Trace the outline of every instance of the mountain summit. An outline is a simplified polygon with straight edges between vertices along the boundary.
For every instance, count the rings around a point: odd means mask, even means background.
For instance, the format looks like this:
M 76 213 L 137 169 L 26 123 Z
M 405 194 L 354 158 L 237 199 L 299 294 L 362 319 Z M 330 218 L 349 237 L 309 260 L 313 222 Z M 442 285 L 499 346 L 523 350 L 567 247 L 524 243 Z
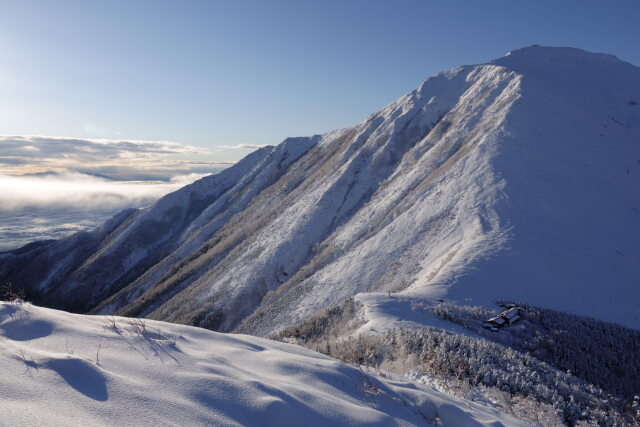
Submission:
M 574 49 L 531 46 L 485 64 L 459 67 L 430 77 L 421 86 L 355 126 L 313 137 L 289 138 L 276 147 L 261 148 L 218 175 L 208 176 L 167 196 L 145 209 L 125 211 L 94 231 L 0 255 L 0 278 L 26 290 L 35 303 L 75 311 L 139 316 L 207 327 L 211 329 L 266 335 L 362 292 L 380 300 L 393 293 L 417 300 L 443 300 L 489 306 L 497 300 L 512 300 L 595 317 L 638 329 L 640 320 L 640 68 L 611 56 Z

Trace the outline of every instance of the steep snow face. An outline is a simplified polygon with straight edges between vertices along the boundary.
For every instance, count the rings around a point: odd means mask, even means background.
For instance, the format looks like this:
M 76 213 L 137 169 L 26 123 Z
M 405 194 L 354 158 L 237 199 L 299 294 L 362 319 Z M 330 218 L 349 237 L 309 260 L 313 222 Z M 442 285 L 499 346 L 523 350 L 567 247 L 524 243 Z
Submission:
M 637 329 L 640 325 L 640 140 L 640 107 L 633 104 L 640 96 L 640 69 L 608 55 L 588 53 L 577 49 L 532 47 L 519 50 L 492 63 L 512 69 L 521 76 L 521 100 L 511 108 L 505 124 L 506 133 L 500 140 L 490 164 L 504 182 L 503 195 L 492 207 L 504 225 L 510 227 L 508 244 L 494 256 L 480 259 L 465 277 L 445 276 L 434 282 L 448 287 L 447 297 L 459 300 L 470 297 L 475 303 L 485 304 L 502 297 L 617 322 Z
M 24 254 L 0 259 L 0 273 L 18 284 L 28 283 L 30 269 L 38 272 L 36 282 L 49 291 L 40 300 L 56 306 L 91 289 L 91 299 L 80 304 L 81 309 L 189 323 L 219 330 L 267 334 L 350 296 L 377 291 L 375 313 L 387 306 L 379 298 L 387 292 L 402 293 L 404 298 L 443 299 L 489 305 L 498 299 L 510 299 L 596 317 L 637 328 L 640 323 L 640 225 L 640 69 L 613 57 L 566 48 L 529 47 L 483 65 L 461 67 L 433 76 L 413 91 L 356 126 L 312 138 L 288 140 L 279 146 L 254 153 L 226 175 L 215 175 L 199 193 L 197 208 L 187 203 L 190 186 L 166 198 L 147 211 L 132 212 L 101 234 L 92 234 L 78 256 L 73 239 L 37 248 Z M 173 212 L 177 213 L 157 230 L 140 218 L 153 213 Z
M 189 285 L 162 305 L 144 315 L 181 322 L 195 321 L 203 326 L 232 330 L 259 305 L 264 310 L 257 313 L 266 327 L 249 326 L 246 331 L 264 333 L 269 329 L 297 319 L 355 293 L 380 287 L 391 265 L 402 251 L 419 246 L 418 252 L 439 233 L 453 233 L 460 225 L 449 223 L 447 213 L 457 201 L 455 197 L 422 213 L 424 239 L 416 239 L 410 211 L 404 217 L 411 232 L 402 229 L 393 243 L 383 235 L 390 232 L 389 220 L 407 210 L 420 211 L 414 201 L 437 194 L 431 191 L 431 181 L 439 182 L 440 176 L 450 174 L 464 153 L 497 129 L 509 103 L 517 98 L 518 75 L 499 66 L 464 67 L 436 76 L 414 91 L 354 128 L 324 135 L 320 142 L 296 163 L 295 167 L 266 193 L 260 195 L 247 210 L 233 220 L 227 231 L 244 230 L 242 238 L 231 251 L 225 249 L 226 242 L 214 246 L 184 268 L 191 276 Z M 336 274 L 322 271 L 322 267 L 337 260 Z M 196 308 L 205 308 L 206 312 L 194 314 L 194 305 L 183 301 L 197 301 Z M 427 225 L 446 221 L 446 230 Z M 354 260 L 349 250 L 364 256 Z M 386 268 L 382 253 L 390 260 Z M 476 231 L 469 230 L 470 240 Z M 371 251 L 368 260 L 364 251 Z
M 195 328 L 153 321 L 139 322 L 134 319 L 75 315 L 33 306 L 0 303 L 0 335 L 3 344 L 0 348 L 0 425 L 194 425 L 238 426 L 329 425 L 378 425 L 401 426 L 430 425 L 459 426 L 467 425 L 519 426 L 525 425 L 492 409 L 444 395 L 432 388 L 398 377 L 373 375 L 301 347 L 248 336 L 226 335 Z
M 489 162 L 494 143 L 501 132 L 505 117 L 510 107 L 519 97 L 519 75 L 497 66 L 463 67 L 447 75 L 449 87 L 436 83 L 435 88 L 449 96 L 453 93 L 456 103 L 449 102 L 445 113 L 438 109 L 439 120 L 433 128 L 411 145 L 389 178 L 380 187 L 372 198 L 326 241 L 314 262 L 322 267 L 299 283 L 287 283 L 267 302 L 281 307 L 292 306 L 290 310 L 273 310 L 267 306 L 271 313 L 278 313 L 269 326 L 268 317 L 259 321 L 268 328 L 292 318 L 300 319 L 322 307 L 333 304 L 353 294 L 374 290 L 399 291 L 411 286 L 428 285 L 446 268 L 460 259 L 485 256 L 504 240 L 505 231 L 489 209 L 503 184 L 491 168 Z M 420 91 L 432 90 L 425 97 L 428 106 L 440 105 L 428 79 Z M 428 292 L 431 297 L 441 296 L 446 288 L 429 286 Z
M 199 246 L 198 239 L 205 240 L 235 213 L 242 210 L 256 194 L 283 175 L 289 166 L 316 142 L 318 137 L 287 140 L 278 147 L 266 147 L 256 151 L 221 173 L 206 177 L 164 197 L 148 208 L 125 211 L 91 233 L 81 233 L 29 252 L 7 257 L 0 267 L 0 277 L 10 277 L 13 282 L 24 286 L 35 301 L 54 306 L 80 311 L 87 311 L 115 293 L 181 246 Z
M 392 176 L 346 226 L 338 229 L 328 242 L 334 259 L 289 291 L 294 297 L 282 294 L 282 303 L 272 298 L 278 310 L 266 305 L 246 330 L 264 331 L 293 317 L 302 318 L 313 310 L 358 292 L 404 289 L 405 295 L 422 298 L 443 298 L 490 306 L 496 299 L 510 299 L 591 316 L 637 328 L 640 323 L 640 178 L 640 108 L 636 103 L 640 93 L 640 69 L 608 55 L 594 54 L 575 49 L 530 47 L 516 51 L 489 66 L 473 67 L 465 79 L 471 82 L 454 107 L 442 119 L 448 126 L 445 133 L 431 133 L 409 151 Z

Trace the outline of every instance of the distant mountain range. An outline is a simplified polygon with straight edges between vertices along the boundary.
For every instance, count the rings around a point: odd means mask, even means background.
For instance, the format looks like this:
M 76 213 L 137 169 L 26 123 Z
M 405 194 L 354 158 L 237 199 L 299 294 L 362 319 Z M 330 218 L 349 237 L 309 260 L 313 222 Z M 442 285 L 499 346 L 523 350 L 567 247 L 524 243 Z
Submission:
M 230 168 L 169 194 L 148 208 L 125 210 L 94 231 L 0 255 L 0 279 L 23 289 L 36 304 L 78 312 L 136 316 L 206 327 L 210 329 L 268 335 L 360 293 L 382 298 L 394 295 L 417 301 L 442 300 L 490 307 L 497 300 L 510 300 L 590 316 L 639 329 L 640 317 L 640 68 L 611 56 L 574 49 L 531 46 L 485 64 L 459 67 L 429 78 L 416 89 L 355 126 L 311 137 L 289 138 L 276 147 L 260 148 Z M 393 313 L 400 321 L 411 313 Z

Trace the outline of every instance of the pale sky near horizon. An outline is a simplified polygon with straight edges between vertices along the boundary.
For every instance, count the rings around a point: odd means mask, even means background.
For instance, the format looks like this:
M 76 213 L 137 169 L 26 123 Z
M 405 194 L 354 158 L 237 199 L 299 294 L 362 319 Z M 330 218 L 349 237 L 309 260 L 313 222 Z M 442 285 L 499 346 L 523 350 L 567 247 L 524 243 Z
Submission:
M 427 76 L 458 65 L 486 62 L 519 47 L 534 44 L 576 47 L 615 55 L 634 64 L 640 64 L 640 1 L 426 1 L 408 0 L 386 1 L 345 0 L 309 1 L 292 0 L 282 1 L 37 1 L 0 1 L 0 100 L 0 135 L 40 135 L 50 137 L 167 141 L 209 150 L 207 161 L 235 161 L 257 145 L 276 144 L 288 136 L 310 135 L 352 125 L 419 85 Z M 227 148 L 246 143 L 243 149 Z

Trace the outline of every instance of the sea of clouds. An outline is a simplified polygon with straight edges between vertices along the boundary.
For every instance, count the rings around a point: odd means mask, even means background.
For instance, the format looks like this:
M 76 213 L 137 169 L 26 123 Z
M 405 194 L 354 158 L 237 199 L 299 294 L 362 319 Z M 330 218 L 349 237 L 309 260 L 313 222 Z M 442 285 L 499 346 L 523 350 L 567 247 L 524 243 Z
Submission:
M 233 163 L 226 162 L 202 161 L 208 151 L 171 142 L 95 140 L 36 136 L 0 136 L 0 252 L 13 249 L 36 240 L 58 239 L 78 231 L 92 229 L 124 209 L 145 207 L 166 194 L 176 190 L 206 175 L 223 169 Z

